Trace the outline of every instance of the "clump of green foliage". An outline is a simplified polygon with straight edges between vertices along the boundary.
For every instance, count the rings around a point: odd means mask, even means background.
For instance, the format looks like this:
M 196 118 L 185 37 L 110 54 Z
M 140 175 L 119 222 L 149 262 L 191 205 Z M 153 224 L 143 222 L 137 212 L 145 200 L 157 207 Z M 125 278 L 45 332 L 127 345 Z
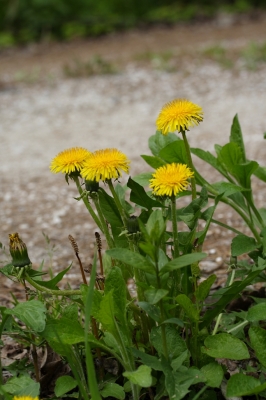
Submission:
M 98 182 L 84 182 L 77 169 L 66 173 L 67 181 L 75 181 L 79 194 L 78 201 L 83 201 L 106 240 L 108 248 L 102 257 L 101 234 L 96 234 L 96 248 L 88 285 L 75 239 L 69 237 L 81 268 L 83 282 L 77 290 L 59 289 L 58 285 L 71 266 L 66 268 L 49 280 L 44 280 L 45 273 L 31 266 L 25 245 L 17 234 L 10 235 L 11 262 L 1 269 L 1 273 L 26 285 L 30 284 L 32 289 L 27 292 L 27 302 L 15 302 L 13 309 L 1 307 L 0 333 L 16 337 L 26 346 L 32 345 L 35 380 L 29 373 L 30 367 L 21 361 L 17 373 L 9 367 L 13 375 L 4 385 L 1 381 L 0 391 L 7 399 L 14 395 L 43 396 L 36 348 L 49 345 L 70 368 L 71 373 L 57 379 L 52 399 L 71 397 L 87 400 L 109 397 L 120 399 L 150 399 L 173 398 L 177 400 L 218 399 L 221 385 L 225 384 L 227 397 L 254 395 L 257 399 L 266 397 L 266 351 L 266 300 L 254 297 L 252 305 L 247 311 L 225 311 L 229 303 L 255 282 L 265 284 L 266 256 L 266 230 L 265 209 L 257 209 L 253 197 L 251 179 L 253 175 L 266 183 L 266 168 L 247 158 L 240 125 L 237 116 L 233 120 L 229 141 L 225 146 L 215 145 L 216 156 L 200 148 L 190 148 L 185 133 L 181 130 L 183 139 L 173 133 L 164 135 L 159 131 L 148 140 L 152 155 L 142 155 L 143 159 L 155 170 L 173 163 L 189 165 L 194 173 L 191 190 L 182 190 L 170 196 L 154 196 L 148 187 L 154 174 L 146 172 L 129 179 L 125 187 L 106 178 L 110 192 Z M 217 276 L 213 275 L 200 282 L 201 271 L 200 262 L 208 256 L 202 250 L 209 227 L 214 221 L 236 234 L 232 242 L 227 284 L 223 288 L 209 295 Z M 219 202 L 223 202 L 236 211 L 250 230 L 249 236 L 215 219 L 215 211 Z M 210 184 L 192 164 L 191 153 L 210 165 L 220 174 L 221 180 Z M 233 360 L 240 366 L 238 372 L 231 376 L 222 359 Z M 177 207 L 181 196 L 192 197 L 186 207 Z M 127 283 L 129 278 L 134 279 L 136 287 L 132 298 Z M 246 254 L 249 261 L 239 261 L 238 257 Z M 245 362 L 251 358 L 255 361 L 252 366 Z M 100 273 L 97 273 L 97 257 L 100 263 Z M 201 220 L 205 221 L 205 228 L 199 228 Z M 185 228 L 179 229 L 181 223 Z

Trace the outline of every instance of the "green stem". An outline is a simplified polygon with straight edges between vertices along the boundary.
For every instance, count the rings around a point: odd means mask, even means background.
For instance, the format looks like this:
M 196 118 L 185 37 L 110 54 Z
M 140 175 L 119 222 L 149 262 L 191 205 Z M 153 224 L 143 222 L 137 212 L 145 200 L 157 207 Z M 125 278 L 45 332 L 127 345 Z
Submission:
M 243 233 L 234 228 L 229 226 L 229 225 L 223 223 L 217 220 L 213 219 L 211 219 L 211 222 L 227 229 L 228 230 L 230 230 L 235 233 L 239 235 L 240 234 L 241 234 Z
M 87 196 L 82 196 L 82 199 L 86 207 L 93 219 L 96 224 L 103 233 L 102 225 L 99 219 L 95 213 L 89 202 L 87 198 Z M 77 177 L 73 177 L 73 179 L 75 182 L 80 195 L 82 195 L 83 191 L 79 181 L 79 178 Z
M 176 199 L 174 195 L 172 195 L 171 199 L 172 223 L 173 236 L 174 248 L 174 258 L 180 257 L 179 256 L 179 248 L 178 231 L 177 224 L 176 205 Z
M 60 296 L 64 296 L 81 295 L 81 290 L 55 290 L 49 289 L 40 285 L 30 278 L 28 274 L 25 275 L 25 280 L 30 284 L 36 289 L 42 292 L 44 292 L 51 295 Z
M 101 222 L 102 230 L 106 238 L 107 243 L 109 248 L 110 249 L 114 247 L 114 243 L 104 218 L 100 205 L 98 195 L 97 193 L 91 193 L 91 195 L 90 195 L 93 201 L 99 216 Z
M 188 163 L 188 167 L 194 172 L 195 171 L 192 160 L 190 148 L 186 135 L 185 131 L 183 130 L 181 130 L 181 132 L 183 139 L 186 151 Z M 192 196 L 192 200 L 196 199 L 196 181 L 194 176 L 192 177 L 191 178 L 191 184 Z
M 248 226 L 251 231 L 258 242 L 259 243 L 261 243 L 261 239 L 256 229 L 246 215 L 239 206 L 236 205 L 232 200 L 225 197 L 222 197 L 220 201 L 221 201 L 233 208 L 241 217 L 245 222 Z M 219 193 L 197 172 L 197 176 L 200 181 L 201 185 L 206 187 L 209 192 L 218 197 Z
M 108 179 L 107 181 L 108 185 L 113 197 L 120 214 L 123 222 L 124 224 L 125 229 L 126 227 L 126 215 L 125 211 L 122 206 L 120 201 L 115 190 L 111 179 Z
M 165 324 L 163 324 L 163 323 L 165 319 L 163 304 L 163 300 L 162 299 L 159 301 L 159 305 L 161 317 L 161 328 L 162 342 L 164 355 L 166 359 L 167 361 L 168 359 L 168 352 L 166 335 Z M 159 269 L 158 262 L 156 262 L 156 276 L 158 289 L 162 288 L 161 287 L 161 285 L 159 273 Z

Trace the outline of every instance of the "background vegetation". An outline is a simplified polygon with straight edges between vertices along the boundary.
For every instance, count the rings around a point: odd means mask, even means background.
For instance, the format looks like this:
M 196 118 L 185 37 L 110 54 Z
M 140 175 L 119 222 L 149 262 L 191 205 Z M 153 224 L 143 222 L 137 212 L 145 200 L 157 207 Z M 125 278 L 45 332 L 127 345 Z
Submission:
M 92 0 L 0 0 L 0 45 L 7 46 L 18 43 L 24 43 L 48 38 L 65 39 L 76 37 L 96 36 L 118 30 L 138 26 L 157 23 L 175 23 L 181 21 L 190 21 L 196 19 L 204 19 L 214 16 L 217 11 L 234 12 L 248 12 L 266 7 L 264 0 L 193 0 L 187 1 L 181 0 L 102 0 L 97 2 Z

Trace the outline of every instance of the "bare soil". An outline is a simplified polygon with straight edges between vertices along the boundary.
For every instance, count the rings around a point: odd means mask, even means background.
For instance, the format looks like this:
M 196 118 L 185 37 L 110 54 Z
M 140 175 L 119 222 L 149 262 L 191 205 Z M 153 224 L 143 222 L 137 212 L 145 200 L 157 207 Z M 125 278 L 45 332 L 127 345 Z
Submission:
M 50 161 L 59 152 L 72 146 L 83 146 L 92 151 L 100 148 L 117 147 L 131 159 L 131 176 L 149 170 L 139 154 L 149 154 L 148 139 L 155 131 L 155 119 L 163 104 L 174 98 L 187 98 L 203 107 L 205 116 L 203 123 L 192 130 L 189 137 L 191 145 L 213 152 L 214 144 L 224 145 L 228 140 L 233 117 L 238 112 L 247 148 L 248 158 L 264 163 L 265 157 L 265 144 L 262 133 L 266 131 L 266 65 L 258 62 L 253 70 L 249 70 L 241 57 L 242 52 L 251 42 L 260 44 L 266 41 L 266 15 L 257 15 L 256 19 L 221 16 L 211 23 L 157 28 L 120 33 L 96 39 L 77 40 L 67 43 L 49 43 L 33 44 L 23 48 L 1 51 L 0 56 L 0 172 L 1 189 L 0 194 L 0 241 L 8 250 L 8 233 L 18 232 L 27 245 L 30 257 L 35 267 L 39 266 L 44 259 L 44 270 L 50 269 L 55 273 L 65 268 L 73 261 L 73 267 L 65 280 L 75 287 L 80 283 L 77 263 L 68 239 L 69 233 L 77 240 L 84 265 L 91 263 L 95 227 L 83 204 L 74 199 L 77 195 L 74 184 L 67 185 L 62 175 L 53 175 L 49 170 Z M 213 224 L 206 242 L 204 250 L 210 253 L 208 260 L 203 266 L 203 275 L 214 271 L 218 275 L 217 286 L 225 281 L 232 235 Z M 228 208 L 221 206 L 216 213 L 216 218 L 248 233 L 241 220 Z M 84 63 L 95 63 L 95 56 L 106 62 L 109 74 L 100 74 L 104 71 L 98 66 L 98 75 L 84 74 Z M 10 291 L 23 295 L 22 289 L 0 276 L 2 286 L 1 295 L 3 301 L 10 301 Z M 265 190 L 257 180 L 254 184 L 256 199 L 259 205 L 263 207 Z M 211 168 L 195 160 L 205 178 L 213 181 L 217 179 Z M 212 51 L 206 54 L 206 49 L 224 48 L 227 54 L 218 60 Z M 70 78 L 66 73 L 66 66 L 74 68 L 76 78 Z M 0 258 L 3 265 L 10 256 L 3 250 Z M 228 53 L 231 58 L 230 69 L 225 61 Z

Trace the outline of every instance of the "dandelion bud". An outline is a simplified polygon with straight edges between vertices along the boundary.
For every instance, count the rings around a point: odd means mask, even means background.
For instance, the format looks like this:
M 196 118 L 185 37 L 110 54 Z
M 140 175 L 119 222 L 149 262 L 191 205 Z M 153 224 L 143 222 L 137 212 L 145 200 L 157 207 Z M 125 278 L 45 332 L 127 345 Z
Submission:
M 17 232 L 12 234 L 9 234 L 10 244 L 10 254 L 12 258 L 12 262 L 13 266 L 17 267 L 21 267 L 21 268 L 31 264 L 31 262 L 28 256 L 27 248 L 25 243 L 21 240 Z
M 94 180 L 85 180 L 85 187 L 88 192 L 98 192 L 99 188 L 99 182 L 98 182 Z
M 137 217 L 133 215 L 128 218 L 126 222 L 126 227 L 129 234 L 131 234 L 139 232 L 139 225 Z

